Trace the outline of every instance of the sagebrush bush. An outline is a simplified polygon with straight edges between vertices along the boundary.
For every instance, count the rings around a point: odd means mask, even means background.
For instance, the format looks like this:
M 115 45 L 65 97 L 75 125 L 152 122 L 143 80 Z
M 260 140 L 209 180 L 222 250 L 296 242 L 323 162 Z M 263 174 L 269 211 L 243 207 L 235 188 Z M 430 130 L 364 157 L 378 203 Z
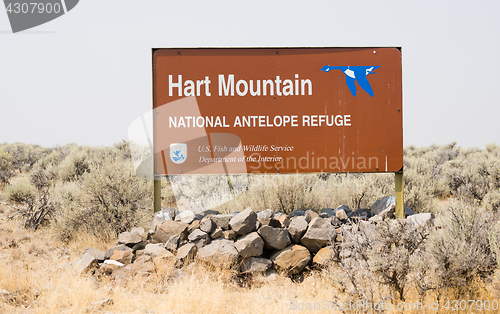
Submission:
M 13 158 L 11 157 L 9 153 L 0 150 L 0 184 L 8 184 L 11 177 L 14 176 Z
M 19 171 L 29 171 L 34 164 L 41 158 L 47 154 L 50 149 L 43 148 L 39 145 L 35 145 L 20 143 L 15 143 L 13 144 L 6 144 L 2 145 L 2 150 L 10 154 L 12 158 L 13 167 Z
M 54 202 L 56 206 L 55 218 L 56 222 L 55 227 L 63 240 L 70 240 L 76 233 L 83 232 L 106 238 L 131 229 L 136 226 L 144 226 L 152 218 L 152 186 L 151 182 L 140 179 L 135 176 L 130 162 L 125 162 L 117 158 L 110 157 L 100 164 L 92 164 L 88 167 L 90 171 L 83 174 L 78 182 L 67 182 L 57 187 L 54 192 Z
M 35 200 L 36 194 L 36 188 L 30 182 L 27 178 L 21 178 L 16 182 L 11 185 L 6 186 L 5 190 L 6 198 L 10 201 L 19 204 L 27 204 L 31 203 Z
M 55 183 L 57 179 L 57 173 L 52 165 L 50 165 L 46 168 L 41 167 L 37 162 L 32 169 L 29 174 L 30 182 L 39 190 L 48 187 Z
M 486 209 L 492 211 L 498 212 L 500 208 L 500 189 L 495 189 L 487 192 L 483 200 L 483 204 Z
M 339 246 L 338 264 L 332 264 L 332 270 L 340 269 L 342 275 L 336 279 L 345 291 L 358 298 L 364 298 L 371 302 L 379 302 L 388 297 L 391 300 L 403 300 L 415 290 L 422 298 L 432 291 L 447 291 L 447 296 L 462 297 L 467 294 L 476 293 L 474 283 L 476 279 L 485 280 L 500 264 L 500 227 L 497 222 L 498 218 L 492 212 L 462 201 L 453 201 L 446 213 L 437 219 L 437 226 L 426 229 L 417 226 L 411 221 L 400 219 L 379 222 L 375 225 L 366 223 L 354 224 L 351 229 L 344 230 L 342 243 L 332 243 Z
M 59 164 L 59 178 L 63 181 L 75 181 L 79 179 L 83 174 L 90 171 L 90 162 L 89 158 L 88 149 L 81 149 L 80 147 L 76 147 L 71 150 L 69 155 Z
M 439 223 L 441 227 L 431 234 L 426 245 L 428 266 L 432 267 L 433 275 L 439 283 L 439 287 L 458 287 L 463 286 L 471 282 L 475 276 L 485 277 L 493 271 L 496 265 L 496 259 L 492 251 L 490 236 L 495 230 L 496 219 L 491 211 L 486 211 L 481 208 L 462 201 L 453 201 Z
M 435 180 L 434 182 L 432 172 L 429 168 L 428 165 L 420 160 L 417 160 L 412 166 L 405 169 L 404 172 L 404 194 L 405 206 L 411 208 L 415 213 L 428 212 L 435 212 L 436 201 L 434 194 L 436 187 Z
M 412 146 L 405 148 L 404 162 L 405 166 L 405 184 L 415 186 L 412 181 L 418 182 L 418 188 L 413 192 L 409 189 L 405 196 L 406 205 L 416 211 L 433 211 L 435 198 L 445 199 L 452 196 L 472 203 L 477 200 L 490 208 L 495 205 L 495 196 L 494 191 L 500 190 L 500 157 L 498 145 L 488 144 L 485 150 L 470 148 L 466 149 L 457 147 L 455 142 L 444 146 L 433 145 L 429 147 L 416 148 Z
M 212 204 L 222 203 L 218 209 L 224 212 L 240 211 L 247 207 L 251 207 L 258 210 L 266 209 L 279 210 L 284 213 L 289 213 L 296 209 L 310 209 L 335 208 L 341 205 L 347 205 L 350 209 L 368 208 L 377 200 L 386 196 L 394 195 L 395 178 L 393 174 L 288 174 L 284 175 L 268 174 L 252 174 L 235 180 L 236 175 L 231 176 L 231 182 L 239 182 L 240 184 L 233 185 L 235 191 L 234 196 L 229 192 L 227 176 L 209 176 L 177 177 L 171 181 L 178 205 L 189 203 L 194 205 L 192 209 L 206 209 L 213 208 Z M 419 173 L 409 170 L 405 177 L 405 205 L 413 209 L 417 212 L 429 211 L 436 205 L 432 195 L 433 185 L 426 180 L 419 177 Z
M 372 302 L 381 302 L 384 298 L 405 300 L 405 296 L 410 284 L 414 281 L 415 265 L 426 259 L 422 255 L 425 240 L 428 236 L 428 231 L 417 228 L 413 222 L 402 219 L 383 221 L 375 225 L 364 224 L 354 225 L 349 229 L 344 230 L 342 234 L 343 240 L 339 248 L 339 265 L 344 275 L 340 278 L 340 282 L 353 297 L 366 298 Z
M 121 155 L 122 159 L 127 160 L 131 160 L 132 157 L 131 152 L 130 146 L 130 142 L 125 140 L 123 140 L 113 145 L 114 149 L 116 149 L 119 155 Z

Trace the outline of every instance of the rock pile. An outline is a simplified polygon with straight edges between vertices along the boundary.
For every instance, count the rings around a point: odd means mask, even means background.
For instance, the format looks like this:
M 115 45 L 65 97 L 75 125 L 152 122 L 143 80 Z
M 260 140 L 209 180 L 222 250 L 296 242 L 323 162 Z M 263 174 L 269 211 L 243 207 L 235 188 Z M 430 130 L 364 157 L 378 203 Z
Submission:
M 155 214 L 153 229 L 148 232 L 141 228 L 134 228 L 129 232 L 120 233 L 116 246 L 104 252 L 89 247 L 73 265 L 81 272 L 91 271 L 98 275 L 112 275 L 116 281 L 131 275 L 152 273 L 170 261 L 178 269 L 197 259 L 217 267 L 230 267 L 244 273 L 266 273 L 268 277 L 279 271 L 283 271 L 290 275 L 301 273 L 307 266 L 324 266 L 338 258 L 339 243 L 343 241 L 343 230 L 351 229 L 363 221 L 363 225 L 379 223 L 386 220 L 395 218 L 395 208 L 394 199 L 390 197 L 378 201 L 369 209 L 359 209 L 352 211 L 344 204 L 335 209 L 324 208 L 318 212 L 314 210 L 296 210 L 287 215 L 267 209 L 259 212 L 248 208 L 243 211 L 230 214 L 221 214 L 215 211 L 196 213 L 189 211 L 176 212 L 172 207 Z M 407 207 L 405 213 L 408 220 L 423 228 L 433 226 L 433 214 L 415 214 Z

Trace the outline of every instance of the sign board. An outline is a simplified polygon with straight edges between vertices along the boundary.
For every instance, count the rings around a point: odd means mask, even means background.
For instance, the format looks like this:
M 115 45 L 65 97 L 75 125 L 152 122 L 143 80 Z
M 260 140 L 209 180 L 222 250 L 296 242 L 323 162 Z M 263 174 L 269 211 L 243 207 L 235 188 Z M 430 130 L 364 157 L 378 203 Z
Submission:
M 230 49 L 157 49 L 153 51 L 153 88 L 155 171 L 159 174 L 283 173 L 324 172 L 395 172 L 401 170 L 403 159 L 401 50 L 396 48 L 314 48 Z

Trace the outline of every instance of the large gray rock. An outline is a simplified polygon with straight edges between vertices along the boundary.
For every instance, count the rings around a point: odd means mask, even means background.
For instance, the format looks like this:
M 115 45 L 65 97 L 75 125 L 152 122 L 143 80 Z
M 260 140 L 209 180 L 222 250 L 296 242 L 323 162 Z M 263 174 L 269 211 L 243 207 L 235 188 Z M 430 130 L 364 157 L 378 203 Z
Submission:
M 131 263 L 134 256 L 132 252 L 130 251 L 125 251 L 115 250 L 113 254 L 110 258 L 111 260 L 115 260 L 121 263 L 125 264 L 129 264 Z
M 265 248 L 270 249 L 280 250 L 284 248 L 291 243 L 291 240 L 288 232 L 286 229 L 278 228 L 274 228 L 266 225 L 261 227 L 258 231 L 258 233 L 263 239 L 265 244 Z
M 179 262 L 181 263 L 177 262 L 177 266 L 179 266 L 184 265 L 193 261 L 197 253 L 197 246 L 192 243 L 188 243 L 178 248 L 176 256 L 177 261 L 181 261 Z
M 383 221 L 389 219 L 395 219 L 396 217 L 396 213 L 395 209 L 396 207 L 395 203 L 391 203 L 391 204 L 377 215 L 375 215 L 381 217 L 373 219 L 376 221 L 380 221 L 381 220 Z
M 330 217 L 335 216 L 335 210 L 332 208 L 323 208 L 322 210 L 321 208 L 320 214 L 324 214 L 328 216 L 326 217 Z
M 234 216 L 229 222 L 230 228 L 240 235 L 244 235 L 251 232 L 255 230 L 256 226 L 257 219 L 257 215 L 249 206 L 248 208 Z
M 114 260 L 105 260 L 101 266 L 100 269 L 109 274 L 110 274 L 115 270 L 119 269 L 125 266 L 125 264 L 119 262 Z
M 364 220 L 365 220 L 369 219 L 372 215 L 371 210 L 369 209 L 358 209 L 346 215 L 351 219 Z
M 170 208 L 162 209 L 161 211 L 157 212 L 154 213 L 154 217 L 152 223 L 152 230 L 155 230 L 157 225 L 161 225 L 164 221 L 169 220 L 174 220 L 175 216 L 176 208 L 172 207 Z
M 171 236 L 176 235 L 181 235 L 181 239 L 184 238 L 182 234 L 187 230 L 188 224 L 183 222 L 167 220 L 161 224 L 162 225 L 157 226 L 155 234 L 153 235 L 153 239 L 158 242 L 165 243 L 168 241 Z
M 265 210 L 258 212 L 257 213 L 257 219 L 262 222 L 263 219 L 270 219 L 274 217 L 274 216 L 273 212 L 269 209 L 265 209 Z
M 240 256 L 244 258 L 262 255 L 264 247 L 264 242 L 257 232 L 253 232 L 241 237 L 236 241 L 234 245 Z
M 165 248 L 170 251 L 173 252 L 174 252 L 177 250 L 179 242 L 180 236 L 180 234 L 177 234 L 170 237 L 165 244 Z
M 135 252 L 139 250 L 143 250 L 148 243 L 147 241 L 143 241 L 138 243 L 133 246 L 132 245 L 132 250 Z
M 130 232 L 133 233 L 135 232 L 141 235 L 143 235 L 144 231 L 145 232 L 144 228 L 140 227 L 133 227 Z
M 345 211 L 346 213 L 350 213 L 351 211 L 351 209 L 346 205 L 342 205 L 338 206 L 334 211 L 334 215 L 336 212 L 336 211 L 341 209 Z
M 296 216 L 305 216 L 305 210 L 296 210 L 292 211 L 289 215 L 290 220 L 291 219 Z
M 228 240 L 231 240 L 236 238 L 237 234 L 234 230 L 225 230 L 227 231 L 223 231 L 223 237 Z
M 278 219 L 272 218 L 263 218 L 257 223 L 260 223 L 262 225 L 267 225 L 272 227 L 279 228 L 283 225 L 281 223 Z
M 408 217 L 407 218 L 408 221 L 412 221 L 417 227 L 422 228 L 429 228 L 433 226 L 434 226 L 434 215 L 431 213 L 421 213 L 419 214 L 415 214 Z
M 246 273 L 261 273 L 266 272 L 271 266 L 272 268 L 272 261 L 268 259 L 264 258 L 256 257 L 249 257 L 244 259 L 240 267 L 240 271 Z
M 173 253 L 166 251 L 168 252 L 162 255 L 158 255 L 153 257 L 153 262 L 156 268 L 156 269 L 160 269 L 169 265 L 171 261 L 175 261 L 175 257 L 176 257 Z
M 315 253 L 321 248 L 333 242 L 336 235 L 335 229 L 331 223 L 331 219 L 317 217 L 312 220 L 309 224 L 308 228 L 301 240 L 301 244 L 308 248 L 311 252 Z
M 372 213 L 376 215 L 379 214 L 393 204 L 397 203 L 396 202 L 395 196 L 388 196 L 390 197 L 385 197 L 376 201 L 370 208 Z M 415 214 L 410 208 L 406 207 L 404 207 L 404 211 L 405 217 L 407 217 Z
M 388 208 L 391 204 L 391 203 L 395 203 L 395 196 L 388 196 L 390 197 L 385 197 L 378 200 L 370 207 L 372 213 L 376 215 L 380 214 L 384 209 Z
M 205 246 L 198 251 L 198 257 L 203 260 L 214 266 L 226 268 L 227 267 L 231 267 L 237 261 L 239 254 L 234 245 L 234 241 L 221 238 L 212 241 L 209 245 Z
M 166 254 L 167 254 L 168 251 L 167 251 L 162 243 L 157 243 L 159 244 L 147 244 L 144 250 L 144 254 L 155 256 Z
M 123 244 L 121 244 L 109 249 L 108 250 L 104 252 L 104 260 L 107 260 L 111 258 L 111 256 L 115 253 L 113 252 L 117 250 L 120 251 L 128 251 L 132 252 L 133 250 L 127 246 Z
M 184 223 L 191 224 L 194 220 L 198 219 L 198 218 L 195 212 L 191 210 L 186 210 L 182 211 L 176 212 L 175 221 L 183 222 Z
M 316 265 L 323 266 L 327 266 L 331 264 L 335 258 L 337 253 L 337 249 L 334 248 L 336 247 L 330 246 L 326 246 L 318 251 L 315 255 L 312 262 Z
M 228 230 L 229 228 L 229 221 L 236 215 L 230 214 L 220 214 L 211 216 L 210 217 L 215 224 L 219 227 L 224 230 Z
M 192 242 L 190 242 L 196 245 L 198 249 L 200 249 L 211 242 L 210 236 L 209 238 L 208 236 L 199 239 Z
M 283 216 L 287 216 L 287 215 L 283 213 L 279 210 L 275 210 L 277 211 L 273 212 L 273 217 L 276 218 Z
M 105 252 L 99 250 L 91 247 L 89 247 L 83 252 L 86 253 L 86 252 L 90 254 L 96 259 L 100 262 L 102 262 L 106 259 L 105 254 Z
M 120 244 L 124 244 L 131 247 L 138 243 L 142 242 L 143 240 L 141 234 L 140 234 L 136 232 L 124 232 L 120 234 L 119 234 L 117 243 Z
M 200 225 L 200 230 L 201 230 L 209 234 L 211 234 L 217 227 L 217 226 L 210 217 L 205 217 L 201 220 Z
M 90 253 L 88 252 L 84 252 L 79 258 L 72 263 L 73 268 L 78 272 L 81 273 L 86 273 L 98 268 L 99 266 L 98 260 Z
M 223 230 L 219 227 L 217 227 L 210 235 L 211 239 L 215 239 L 221 237 L 223 234 Z
M 191 243 L 192 242 L 205 238 L 209 238 L 209 235 L 205 232 L 199 229 L 195 229 L 188 237 L 188 239 Z
M 347 214 L 344 209 L 337 209 L 335 212 L 335 217 L 341 221 L 346 221 L 348 218 Z
M 305 217 L 301 216 L 297 216 L 292 218 L 290 224 L 288 228 L 288 231 L 290 235 L 291 241 L 294 243 L 300 243 L 301 238 L 305 233 L 307 229 L 308 225 L 307 221 L 306 221 Z
M 385 220 L 391 219 L 395 219 L 396 217 L 396 205 L 395 203 L 391 203 L 390 205 L 377 215 L 372 216 L 369 220 L 372 221 L 379 222 Z M 409 217 L 415 214 L 408 207 L 404 207 L 405 211 L 404 213 L 405 217 Z
M 279 228 L 288 228 L 288 227 L 290 223 L 290 219 L 286 215 L 282 215 L 273 219 L 276 219 L 280 224 Z
M 311 257 L 309 250 L 302 246 L 296 244 L 292 244 L 284 249 L 276 252 L 272 254 L 270 258 L 273 262 L 274 266 L 279 269 L 280 268 L 286 271 L 291 275 L 299 273 L 310 263 Z
M 304 217 L 305 215 L 305 218 L 308 223 L 313 219 L 319 216 L 319 214 L 315 211 L 311 209 L 310 209 L 306 211 Z
M 200 228 L 200 220 L 194 220 L 194 221 L 190 223 L 186 231 L 187 231 L 188 234 L 192 233 L 195 230 Z
M 192 243 L 196 245 L 198 249 L 199 249 L 211 242 L 210 241 L 210 236 L 205 232 L 199 229 L 195 229 L 188 237 L 188 240 Z
M 408 208 L 409 207 L 404 207 L 405 215 L 405 217 L 412 216 L 410 215 L 415 215 L 415 214 L 412 209 Z

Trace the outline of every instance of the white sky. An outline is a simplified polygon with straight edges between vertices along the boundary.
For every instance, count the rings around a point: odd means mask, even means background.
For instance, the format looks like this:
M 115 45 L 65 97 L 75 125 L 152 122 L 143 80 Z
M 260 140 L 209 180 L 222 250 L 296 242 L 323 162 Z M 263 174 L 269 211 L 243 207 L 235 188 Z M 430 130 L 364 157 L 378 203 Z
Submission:
M 36 143 L 48 146 L 70 143 L 107 146 L 127 138 L 128 124 L 152 107 L 151 47 L 309 47 L 403 46 L 404 145 L 444 144 L 453 141 L 464 147 L 483 147 L 487 143 L 500 143 L 500 108 L 498 99 L 500 64 L 500 1 L 345 1 L 166 1 L 82 0 L 75 8 L 60 18 L 24 32 L 12 34 L 6 11 L 0 8 L 0 142 L 15 142 Z

